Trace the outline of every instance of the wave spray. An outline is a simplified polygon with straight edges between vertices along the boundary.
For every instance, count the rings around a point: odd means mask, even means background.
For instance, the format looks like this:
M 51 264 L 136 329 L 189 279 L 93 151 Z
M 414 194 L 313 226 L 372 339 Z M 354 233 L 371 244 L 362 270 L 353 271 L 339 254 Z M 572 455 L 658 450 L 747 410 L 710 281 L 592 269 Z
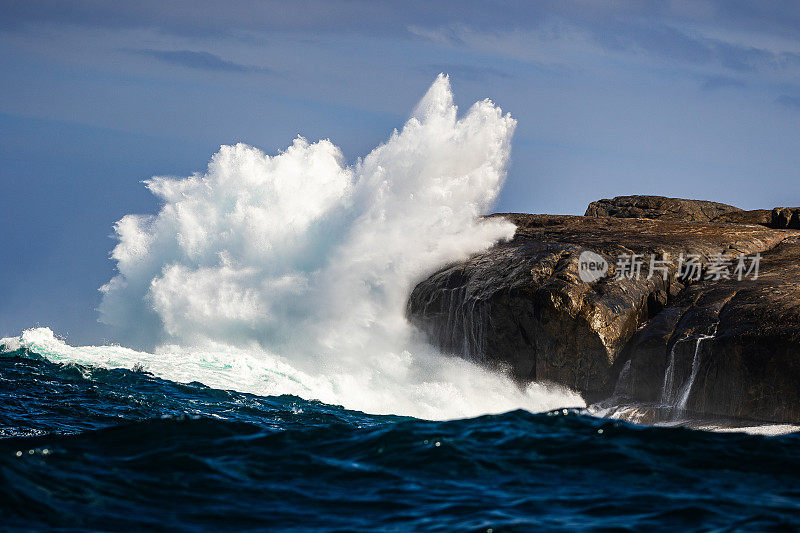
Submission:
M 341 151 L 327 139 L 312 143 L 299 136 L 286 151 L 272 157 L 249 145 L 223 146 L 212 158 L 205 173 L 183 178 L 154 177 L 144 183 L 162 204 L 156 216 L 126 215 L 114 226 L 119 241 L 112 253 L 118 274 L 101 288 L 100 320 L 114 327 L 121 341 L 147 351 L 116 347 L 69 347 L 44 329 L 26 331 L 19 342 L 51 359 L 107 366 L 131 366 L 137 362 L 160 377 L 261 394 L 293 394 L 372 413 L 395 413 L 435 419 L 450 418 L 523 408 L 535 411 L 584 404 L 578 395 L 557 387 L 534 383 L 522 388 L 508 378 L 438 352 L 421 338 L 405 317 L 406 298 L 416 283 L 442 266 L 460 260 L 513 236 L 515 227 L 505 220 L 479 218 L 492 206 L 504 179 L 515 121 L 489 100 L 477 102 L 459 119 L 447 76 L 439 75 L 402 129 L 351 167 L 345 164 Z

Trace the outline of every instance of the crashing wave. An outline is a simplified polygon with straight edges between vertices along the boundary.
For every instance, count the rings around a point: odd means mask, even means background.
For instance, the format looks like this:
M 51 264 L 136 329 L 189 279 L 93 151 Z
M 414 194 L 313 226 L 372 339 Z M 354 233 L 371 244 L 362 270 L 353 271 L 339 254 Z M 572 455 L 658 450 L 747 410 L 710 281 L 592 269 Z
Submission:
M 138 363 L 161 377 L 262 394 L 290 393 L 373 413 L 394 413 L 441 419 L 523 408 L 534 411 L 585 404 L 579 395 L 559 387 L 534 384 L 522 387 L 507 377 L 440 353 L 424 341 L 404 316 L 407 297 L 416 283 L 443 265 L 464 259 L 514 235 L 515 227 L 508 220 L 479 218 L 489 210 L 502 185 L 516 121 L 487 99 L 476 103 L 459 119 L 447 76 L 439 75 L 402 129 L 353 165 L 346 165 L 341 151 L 327 139 L 312 143 L 299 136 L 285 152 L 272 157 L 249 145 L 223 146 L 213 157 L 206 172 L 183 178 L 154 177 L 144 183 L 162 204 L 156 216 L 126 215 L 114 226 L 119 241 L 112 253 L 118 274 L 101 288 L 100 320 L 112 326 L 118 340 L 142 351 L 118 347 L 69 347 L 46 329 L 27 330 L 18 341 L 52 360 L 130 367 Z

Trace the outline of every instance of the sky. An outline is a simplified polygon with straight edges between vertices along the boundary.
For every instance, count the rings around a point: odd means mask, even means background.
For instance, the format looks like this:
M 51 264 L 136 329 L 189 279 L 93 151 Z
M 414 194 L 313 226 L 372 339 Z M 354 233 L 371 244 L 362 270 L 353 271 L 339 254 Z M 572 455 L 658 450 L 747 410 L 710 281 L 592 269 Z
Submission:
M 155 213 L 159 205 L 140 182 L 154 175 L 186 175 L 203 170 L 220 145 L 245 141 L 272 154 L 286 148 L 299 133 L 311 140 L 330 138 L 351 162 L 369 152 L 403 122 L 439 72 L 449 73 L 457 102 L 463 108 L 487 96 L 518 120 L 506 185 L 497 201 L 496 211 L 582 214 L 590 201 L 626 194 L 653 194 L 720 201 L 748 209 L 800 204 L 800 3 L 752 1 L 614 1 L 563 0 L 534 2 L 240 1 L 0 1 L 0 337 L 18 335 L 23 329 L 45 324 L 74 344 L 99 343 L 111 336 L 97 320 L 98 288 L 115 274 L 109 255 L 113 223 L 127 213 Z

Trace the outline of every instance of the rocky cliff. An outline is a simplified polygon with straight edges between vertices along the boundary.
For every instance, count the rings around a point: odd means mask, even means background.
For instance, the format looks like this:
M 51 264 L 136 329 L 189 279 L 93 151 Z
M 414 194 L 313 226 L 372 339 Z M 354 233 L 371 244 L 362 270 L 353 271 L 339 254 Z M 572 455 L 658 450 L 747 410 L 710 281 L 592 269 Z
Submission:
M 513 240 L 434 274 L 414 288 L 408 303 L 408 316 L 434 343 L 449 352 L 509 371 L 520 381 L 548 380 L 579 390 L 589 402 L 615 395 L 625 401 L 667 405 L 699 415 L 728 416 L 770 421 L 800 423 L 800 230 L 771 228 L 774 212 L 745 212 L 723 204 L 656 197 L 622 197 L 624 205 L 648 206 L 647 216 L 627 209 L 614 211 L 608 206 L 617 199 L 593 203 L 585 216 L 502 214 L 518 226 Z M 755 280 L 751 269 L 757 253 L 760 269 Z M 727 277 L 720 274 L 722 263 L 727 263 Z M 679 212 L 686 212 L 686 220 L 679 220 Z

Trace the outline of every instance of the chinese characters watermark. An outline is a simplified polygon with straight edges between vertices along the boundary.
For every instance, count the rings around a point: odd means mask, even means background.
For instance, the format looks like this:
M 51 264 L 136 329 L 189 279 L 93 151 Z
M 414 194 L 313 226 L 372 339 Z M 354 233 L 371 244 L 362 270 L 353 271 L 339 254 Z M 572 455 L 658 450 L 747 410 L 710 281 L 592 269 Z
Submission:
M 648 280 L 654 277 L 660 277 L 666 281 L 673 266 L 677 278 L 686 281 L 714 281 L 735 279 L 739 281 L 745 279 L 758 280 L 761 257 L 760 252 L 750 256 L 741 253 L 737 256 L 721 254 L 711 255 L 704 264 L 702 255 L 680 253 L 674 260 L 668 253 L 652 254 L 646 258 L 644 254 L 628 253 L 618 256 L 615 266 L 614 279 L 640 279 L 643 275 Z M 578 273 L 583 282 L 593 282 L 606 275 L 609 270 L 608 262 L 600 255 L 589 251 L 585 251 L 580 254 L 578 261 Z

